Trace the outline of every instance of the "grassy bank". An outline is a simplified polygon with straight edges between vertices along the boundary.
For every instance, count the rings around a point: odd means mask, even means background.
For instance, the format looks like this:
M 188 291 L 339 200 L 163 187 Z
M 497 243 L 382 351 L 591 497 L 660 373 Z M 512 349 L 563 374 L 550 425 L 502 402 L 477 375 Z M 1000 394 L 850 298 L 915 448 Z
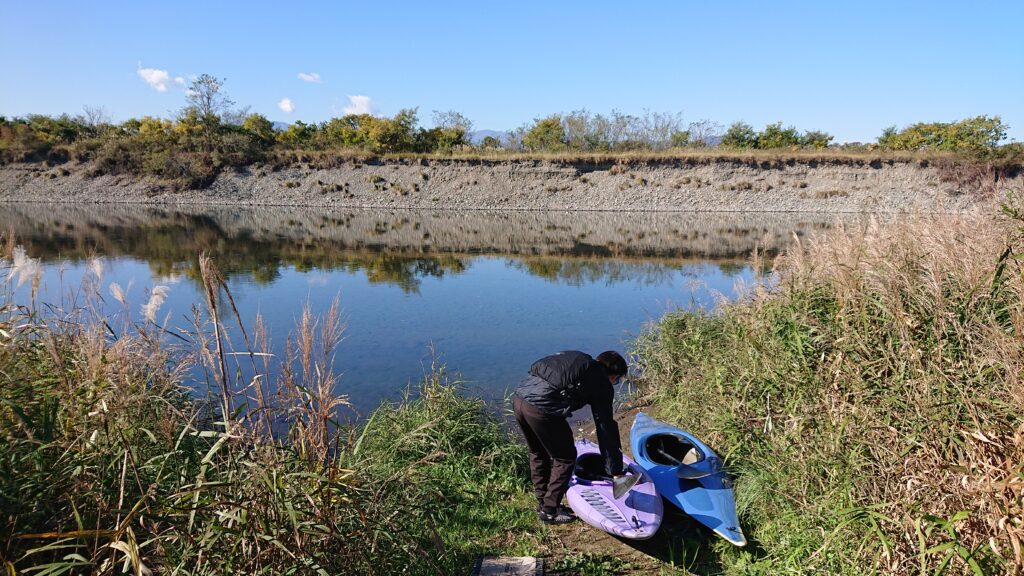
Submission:
M 922 217 L 898 224 L 837 229 L 777 260 L 778 282 L 758 286 L 748 299 L 707 314 L 676 313 L 666 316 L 638 346 L 646 371 L 647 392 L 657 415 L 697 432 L 726 454 L 733 472 L 743 525 L 753 542 L 746 552 L 719 545 L 706 553 L 729 574 L 828 573 L 914 573 L 1019 574 L 1024 568 L 1024 382 L 1024 276 L 1019 255 L 1024 253 L 1024 223 L 1017 198 L 1003 215 Z
M 285 359 L 265 356 L 266 337 L 258 327 L 247 333 L 241 355 L 229 354 L 223 322 L 231 318 L 231 301 L 210 261 L 203 259 L 203 275 L 210 299 L 198 313 L 194 332 L 171 337 L 150 321 L 118 321 L 95 314 L 103 268 L 98 264 L 76 307 L 14 307 L 8 294 L 0 314 L 0 557 L 7 573 L 42 574 L 118 573 L 241 574 L 431 574 L 467 571 L 475 554 L 532 551 L 537 541 L 523 451 L 483 402 L 463 396 L 441 368 L 433 370 L 403 404 L 382 406 L 361 426 L 346 425 L 346 402 L 328 368 L 341 334 L 336 309 L 321 319 L 306 314 L 297 322 Z M 186 386 L 185 369 L 194 362 L 204 366 L 213 395 L 196 400 Z M 10 251 L 0 275 L 35 273 L 29 260 Z M 271 383 L 265 378 L 273 361 L 281 364 L 280 377 Z
M 298 321 L 283 358 L 272 358 L 259 320 L 233 348 L 223 322 L 241 323 L 216 267 L 202 257 L 197 268 L 209 299 L 197 309 L 194 330 L 171 336 L 150 320 L 99 316 L 103 268 L 97 262 L 73 305 L 15 307 L 9 287 L 0 302 L 0 560 L 9 572 L 49 575 L 96 572 L 167 573 L 433 574 L 466 571 L 475 554 L 531 554 L 550 550 L 531 512 L 524 449 L 481 401 L 464 397 L 442 368 L 433 369 L 402 404 L 378 408 L 362 425 L 347 424 L 344 386 L 329 370 L 341 336 L 337 307 L 320 319 L 305 313 Z M 1018 574 L 1024 571 L 1024 275 L 1024 216 L 1019 198 L 1008 201 L 1005 214 L 928 216 L 890 224 L 837 229 L 776 259 L 777 278 L 756 285 L 748 297 L 711 313 L 670 313 L 636 345 L 653 414 L 698 433 L 725 456 L 735 477 L 742 523 L 752 543 L 741 551 L 705 534 L 683 543 L 701 573 Z M 11 282 L 33 282 L 39 266 L 8 242 L 0 274 Z M 567 556 L 560 566 L 579 572 L 610 562 L 605 556 Z M 211 394 L 196 400 L 185 368 L 203 366 Z

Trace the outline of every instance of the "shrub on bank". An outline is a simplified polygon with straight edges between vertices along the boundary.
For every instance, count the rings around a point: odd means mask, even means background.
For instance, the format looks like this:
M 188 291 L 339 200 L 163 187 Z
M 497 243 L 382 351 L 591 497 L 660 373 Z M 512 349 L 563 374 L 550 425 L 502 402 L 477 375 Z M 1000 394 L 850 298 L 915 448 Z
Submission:
M 1020 499 L 1024 484 L 1024 276 L 1017 256 L 1024 248 L 1024 216 L 1008 208 L 1009 217 L 973 216 L 920 217 L 896 224 L 840 227 L 805 247 L 797 246 L 778 262 L 778 283 L 759 287 L 755 296 L 711 314 L 672 313 L 639 344 L 648 390 L 660 416 L 697 433 L 726 454 L 734 474 L 742 524 L 754 542 L 751 552 L 717 549 L 728 573 L 955 573 L 998 574 L 1024 570 L 1024 510 Z
M 995 151 L 1006 136 L 1007 127 L 999 117 L 980 116 L 949 123 L 938 122 L 928 123 L 917 123 L 900 130 L 893 126 L 886 128 L 878 139 L 879 147 L 890 150 L 935 150 L 977 153 Z
M 956 164 L 980 168 L 998 178 L 1003 165 L 1018 171 L 1023 161 L 1018 145 L 1001 145 L 1008 127 L 997 117 L 982 116 L 951 123 L 918 123 L 899 131 L 888 127 L 875 145 L 844 145 L 845 153 L 832 145 L 833 135 L 813 129 L 802 133 L 777 121 L 759 132 L 744 122 L 735 122 L 723 133 L 720 125 L 707 119 L 684 124 L 681 114 L 648 112 L 637 116 L 614 111 L 607 116 L 582 110 L 540 118 L 507 133 L 502 138 L 488 137 L 477 145 L 470 141 L 472 122 L 456 111 L 435 112 L 433 128 L 418 127 L 417 108 L 403 109 L 390 118 L 366 113 L 347 115 L 320 123 L 295 122 L 279 130 L 266 116 L 232 110 L 233 103 L 223 92 L 223 81 L 204 74 L 195 80 L 187 93 L 188 104 L 171 119 L 144 117 L 113 125 L 94 113 L 76 117 L 35 115 L 10 119 L 0 116 L 0 163 L 44 161 L 52 165 L 72 160 L 89 164 L 90 174 L 126 174 L 157 177 L 176 189 L 205 188 L 224 170 L 268 163 L 278 165 L 281 159 L 334 156 L 334 164 L 356 155 L 439 155 L 455 159 L 548 158 L 554 155 L 592 161 L 605 154 L 620 159 L 703 159 L 700 149 L 721 149 L 721 157 L 733 160 L 750 150 L 779 151 L 795 156 L 803 151 L 830 150 L 825 159 L 843 158 L 853 150 L 884 150 L 888 158 L 896 158 L 901 151 L 953 155 Z

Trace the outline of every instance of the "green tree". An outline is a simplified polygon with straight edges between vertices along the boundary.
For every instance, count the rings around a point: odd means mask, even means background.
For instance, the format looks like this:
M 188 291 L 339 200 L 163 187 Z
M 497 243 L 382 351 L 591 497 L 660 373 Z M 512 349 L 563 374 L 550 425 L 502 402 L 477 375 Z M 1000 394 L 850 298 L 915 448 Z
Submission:
M 893 125 L 885 128 L 877 140 L 878 145 L 885 149 L 895 149 L 897 136 L 898 138 L 898 131 L 897 126 Z
M 959 121 L 948 126 L 943 136 L 945 150 L 964 151 L 973 151 L 994 150 L 1006 137 L 1007 127 L 998 115 L 991 118 L 984 116 L 979 116 L 974 118 Z
M 182 148 L 186 150 L 199 150 L 211 152 L 215 145 L 219 122 L 204 122 L 197 109 L 185 109 L 179 116 L 173 127 L 173 132 Z
M 84 135 L 90 134 L 92 129 L 77 119 L 69 117 L 66 113 L 60 116 L 54 117 L 42 115 L 31 115 L 27 117 L 28 124 L 38 139 L 50 145 L 67 144 L 75 141 Z
M 959 152 L 981 152 L 994 150 L 1006 136 L 1007 127 L 999 117 L 980 116 L 951 123 L 917 123 L 898 131 L 893 127 L 886 128 L 878 139 L 879 145 L 885 149 L 896 150 L 939 150 Z
M 430 153 L 434 152 L 443 153 L 449 153 L 456 147 L 467 143 L 464 130 L 457 128 L 445 128 L 435 127 L 428 129 L 421 129 L 415 133 L 415 139 L 414 148 L 415 152 Z
M 367 114 L 359 114 L 357 115 L 349 115 L 339 118 L 333 118 L 326 123 L 322 130 L 323 136 L 328 146 L 353 147 L 365 147 L 367 143 L 368 126 L 378 120 L 374 116 Z
M 807 147 L 821 149 L 827 148 L 830 144 L 834 137 L 826 132 L 820 131 L 807 131 L 800 137 L 800 145 Z
M 257 113 L 251 114 L 244 119 L 242 123 L 242 129 L 249 133 L 254 140 L 262 146 L 270 146 L 275 140 L 276 132 L 272 122 L 263 115 Z
M 137 121 L 137 135 L 143 143 L 154 145 L 166 145 L 168 136 L 172 135 L 175 125 L 171 120 L 148 116 L 144 116 L 143 118 Z
M 532 151 L 555 151 L 564 150 L 567 146 L 566 134 L 559 115 L 554 115 L 546 118 L 535 120 L 535 124 L 525 134 L 522 141 L 525 148 Z
M 742 121 L 732 123 L 722 138 L 721 145 L 725 147 L 743 149 L 755 148 L 758 147 L 758 135 L 754 130 L 752 126 Z
M 414 131 L 417 121 L 417 109 L 401 109 L 393 118 L 389 119 L 374 118 L 368 127 L 367 142 L 372 151 L 379 153 L 395 153 L 415 150 L 415 136 Z
M 417 122 L 417 109 L 404 109 L 391 118 L 382 118 L 367 114 L 349 115 L 339 118 L 333 118 L 323 125 L 322 138 L 327 146 L 356 147 L 361 148 L 377 153 L 393 153 L 414 151 L 423 146 L 434 146 L 441 139 L 440 132 L 424 134 L 417 134 L 415 129 Z M 444 136 L 451 141 L 458 129 Z
M 281 144 L 291 148 L 308 148 L 313 142 L 317 134 L 317 126 L 314 124 L 307 124 L 301 121 L 297 121 L 284 130 L 276 132 L 275 137 L 276 141 Z
M 757 136 L 757 140 L 756 147 L 762 149 L 771 149 L 795 147 L 801 145 L 801 139 L 795 127 L 791 126 L 783 128 L 781 121 L 766 126 L 764 130 Z
M 690 146 L 690 138 L 691 136 L 689 130 L 683 130 L 681 131 L 677 131 L 672 134 L 670 145 L 674 148 L 680 148 Z
M 450 152 L 455 148 L 469 143 L 467 135 L 472 130 L 473 124 L 469 119 L 460 113 L 453 111 L 441 112 L 434 110 L 433 117 L 435 128 L 427 130 L 421 130 L 416 133 L 416 150 L 422 152 L 441 152 L 446 153 Z
M 4 118 L 0 125 L 0 162 L 17 161 L 29 161 L 36 160 L 51 148 L 51 144 L 41 140 L 32 129 L 26 119 L 16 118 L 9 120 Z

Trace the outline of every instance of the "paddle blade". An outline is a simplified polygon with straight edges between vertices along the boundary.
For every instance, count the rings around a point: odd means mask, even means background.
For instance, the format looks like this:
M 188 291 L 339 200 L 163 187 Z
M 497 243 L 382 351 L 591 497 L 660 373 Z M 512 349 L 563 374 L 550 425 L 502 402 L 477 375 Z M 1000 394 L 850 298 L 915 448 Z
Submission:
M 621 498 L 632 488 L 638 483 L 641 477 L 639 474 L 632 474 L 613 479 L 613 498 L 617 500 Z
M 692 480 L 703 478 L 715 473 L 706 469 L 702 469 L 684 464 L 681 464 L 677 467 L 676 474 L 678 478 Z
M 682 464 L 682 463 L 677 466 L 676 474 L 678 478 L 692 480 L 706 477 L 717 473 L 722 470 L 722 461 L 714 456 L 701 461 L 694 465 Z

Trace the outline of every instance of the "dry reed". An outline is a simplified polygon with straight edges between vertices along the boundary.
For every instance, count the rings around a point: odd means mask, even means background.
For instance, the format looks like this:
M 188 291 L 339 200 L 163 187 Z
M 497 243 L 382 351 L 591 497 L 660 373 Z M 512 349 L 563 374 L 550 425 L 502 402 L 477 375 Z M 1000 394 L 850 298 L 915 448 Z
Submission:
M 885 224 L 841 225 L 776 259 L 777 282 L 758 285 L 749 298 L 711 315 L 670 314 L 639 347 L 647 367 L 648 390 L 665 416 L 697 431 L 732 455 L 743 519 L 764 548 L 774 570 L 856 573 L 869 568 L 884 573 L 1020 573 L 1024 570 L 1022 497 L 1024 490 L 1024 274 L 1018 255 L 1024 253 L 1024 217 L 1009 207 L 1010 218 L 985 213 L 919 216 Z

